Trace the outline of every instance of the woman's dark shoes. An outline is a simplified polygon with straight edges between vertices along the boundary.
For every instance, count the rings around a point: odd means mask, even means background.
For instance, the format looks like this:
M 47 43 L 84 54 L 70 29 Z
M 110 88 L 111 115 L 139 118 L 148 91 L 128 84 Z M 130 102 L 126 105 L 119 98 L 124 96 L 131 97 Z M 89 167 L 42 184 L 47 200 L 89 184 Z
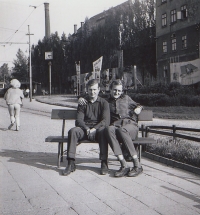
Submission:
M 76 170 L 76 166 L 74 162 L 73 164 L 68 164 L 68 165 L 65 169 L 64 171 L 63 169 L 62 175 L 65 176 L 69 175 L 70 173 L 75 171 Z
M 100 174 L 102 175 L 106 175 L 108 172 L 108 165 L 106 160 L 102 160 L 101 163 L 101 167 Z
M 131 168 L 122 167 L 121 166 L 119 170 L 115 172 L 114 176 L 117 177 L 121 177 L 125 176 L 129 173 L 130 169 Z
M 14 124 L 15 123 L 11 123 L 8 128 L 10 130 Z
M 142 167 L 138 168 L 139 167 L 133 167 L 129 173 L 128 174 L 129 177 L 135 177 L 142 173 L 143 172 L 143 168 Z

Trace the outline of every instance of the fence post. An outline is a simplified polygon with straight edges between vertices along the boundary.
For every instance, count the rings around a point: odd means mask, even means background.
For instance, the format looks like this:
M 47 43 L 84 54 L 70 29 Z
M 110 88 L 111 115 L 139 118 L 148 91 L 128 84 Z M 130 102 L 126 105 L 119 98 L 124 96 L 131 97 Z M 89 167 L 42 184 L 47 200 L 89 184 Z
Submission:
M 147 125 L 145 128 L 145 137 L 148 137 L 149 136 L 148 131 L 149 133 L 149 127 Z M 146 145 L 147 144 L 143 145 L 143 150 L 141 151 L 146 151 Z
M 176 145 L 176 135 L 175 137 L 176 131 L 176 125 L 174 125 L 172 126 L 173 134 L 173 141 Z
M 145 137 L 148 137 L 149 135 L 149 129 L 148 125 L 145 129 Z

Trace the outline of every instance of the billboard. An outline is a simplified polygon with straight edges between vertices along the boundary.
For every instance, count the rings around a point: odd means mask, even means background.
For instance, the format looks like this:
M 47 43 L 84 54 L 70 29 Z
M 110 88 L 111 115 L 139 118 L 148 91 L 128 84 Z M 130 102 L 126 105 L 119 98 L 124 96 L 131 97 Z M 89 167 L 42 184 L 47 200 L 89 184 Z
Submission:
M 170 82 L 178 82 L 182 84 L 183 85 L 189 85 L 194 84 L 200 82 L 200 59 L 196 59 L 196 60 L 185 62 L 170 63 Z
M 103 56 L 100 57 L 100 58 L 93 62 L 93 70 L 95 78 L 96 79 L 100 80 L 100 75 L 102 64 Z

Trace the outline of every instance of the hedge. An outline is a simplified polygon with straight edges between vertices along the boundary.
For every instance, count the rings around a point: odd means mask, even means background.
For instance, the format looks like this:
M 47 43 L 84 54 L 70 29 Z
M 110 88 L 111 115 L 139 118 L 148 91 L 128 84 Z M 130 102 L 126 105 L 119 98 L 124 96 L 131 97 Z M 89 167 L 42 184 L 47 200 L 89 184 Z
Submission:
M 175 97 L 171 97 L 165 94 L 159 93 L 144 94 L 136 93 L 128 93 L 129 96 L 135 101 L 145 106 L 190 106 L 188 107 L 200 106 L 200 96 L 182 95 L 178 95 Z

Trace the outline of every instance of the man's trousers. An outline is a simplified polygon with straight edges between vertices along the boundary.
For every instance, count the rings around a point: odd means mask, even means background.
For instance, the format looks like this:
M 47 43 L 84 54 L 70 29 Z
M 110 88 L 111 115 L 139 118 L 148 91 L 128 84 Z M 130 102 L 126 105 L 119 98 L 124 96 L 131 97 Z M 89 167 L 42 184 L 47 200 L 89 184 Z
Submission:
M 112 126 L 107 127 L 105 130 L 107 141 L 110 145 L 115 155 L 123 155 L 120 144 L 124 144 L 125 146 L 128 150 L 131 156 L 137 155 L 134 145 L 132 141 L 135 140 L 138 134 L 138 130 L 139 130 L 138 126 L 137 126 L 133 124 L 127 124 L 120 127 Z
M 86 133 L 82 128 L 78 127 L 75 127 L 71 129 L 70 130 L 68 133 L 68 137 L 67 154 L 67 159 L 75 159 L 76 150 L 77 144 L 79 141 L 87 140 L 88 138 Z M 96 134 L 95 141 L 99 143 L 100 153 L 100 160 L 107 160 L 108 156 L 108 144 L 106 140 L 104 132 L 105 128 L 103 127 L 100 128 L 96 130 Z

